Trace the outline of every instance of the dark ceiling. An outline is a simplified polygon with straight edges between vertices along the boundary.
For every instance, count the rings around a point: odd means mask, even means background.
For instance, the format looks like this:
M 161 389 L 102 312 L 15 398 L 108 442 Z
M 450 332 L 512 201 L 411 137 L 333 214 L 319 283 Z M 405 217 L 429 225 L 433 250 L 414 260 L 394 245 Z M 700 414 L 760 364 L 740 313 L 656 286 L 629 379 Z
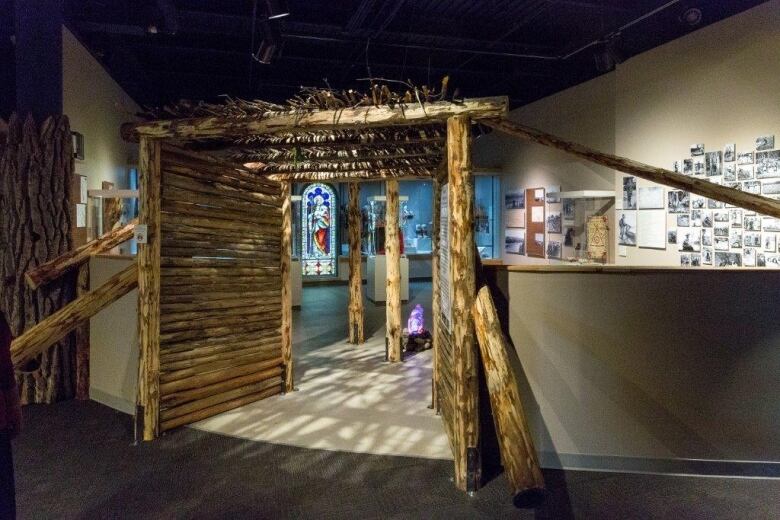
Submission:
M 764 2 L 760 0 L 429 0 L 288 0 L 290 15 L 274 21 L 281 35 L 273 62 L 267 66 L 251 59 L 263 37 L 266 0 L 258 0 L 253 23 L 254 0 L 66 0 L 66 19 L 69 26 L 136 101 L 146 105 L 160 105 L 183 98 L 214 100 L 219 94 L 281 102 L 295 94 L 301 85 L 367 89 L 366 76 L 411 81 L 417 85 L 437 85 L 443 76 L 450 75 L 450 85 L 466 97 L 509 95 L 513 107 L 525 104 L 591 78 L 611 68 L 613 61 L 620 61 Z M 701 21 L 690 25 L 685 16 L 695 21 L 698 8 Z

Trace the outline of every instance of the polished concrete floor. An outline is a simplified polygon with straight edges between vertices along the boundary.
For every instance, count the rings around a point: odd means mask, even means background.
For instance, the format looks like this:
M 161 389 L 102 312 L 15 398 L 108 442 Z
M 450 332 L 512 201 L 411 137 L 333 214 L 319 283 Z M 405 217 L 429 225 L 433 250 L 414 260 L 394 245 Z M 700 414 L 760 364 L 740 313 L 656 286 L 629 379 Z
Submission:
M 366 343 L 361 345 L 347 344 L 347 290 L 345 286 L 314 286 L 304 288 L 302 307 L 293 315 L 295 382 L 297 391 L 259 401 L 199 422 L 193 426 L 203 430 L 247 439 L 302 447 L 363 453 L 444 459 L 452 459 L 450 446 L 440 418 L 431 410 L 432 350 L 408 355 L 402 364 L 385 362 L 385 307 L 366 302 Z M 430 283 L 413 283 L 406 308 L 411 309 L 416 303 L 430 309 Z

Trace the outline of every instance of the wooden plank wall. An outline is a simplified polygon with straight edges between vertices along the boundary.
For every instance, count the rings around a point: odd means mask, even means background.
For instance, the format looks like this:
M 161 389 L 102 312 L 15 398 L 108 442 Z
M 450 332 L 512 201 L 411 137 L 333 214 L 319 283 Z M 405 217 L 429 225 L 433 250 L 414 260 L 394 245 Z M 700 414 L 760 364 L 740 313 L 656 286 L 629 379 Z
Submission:
M 456 408 L 455 397 L 455 362 L 453 354 L 451 334 L 438 314 L 435 325 L 436 357 L 437 376 L 435 381 L 438 409 L 445 427 L 453 454 L 457 454 L 455 427 L 455 412 Z
M 160 431 L 169 430 L 282 392 L 284 383 L 281 326 L 282 319 L 281 268 L 282 190 L 278 183 L 230 168 L 212 159 L 174 148 L 163 147 L 161 162 L 160 345 Z

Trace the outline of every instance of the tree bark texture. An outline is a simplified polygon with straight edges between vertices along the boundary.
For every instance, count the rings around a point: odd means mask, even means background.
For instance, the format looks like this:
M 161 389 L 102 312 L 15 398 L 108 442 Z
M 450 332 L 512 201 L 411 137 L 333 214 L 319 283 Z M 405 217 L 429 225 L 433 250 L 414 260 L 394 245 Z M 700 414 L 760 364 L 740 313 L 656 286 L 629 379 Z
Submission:
M 349 342 L 353 344 L 364 344 L 364 316 L 362 270 L 361 237 L 362 227 L 360 205 L 360 183 L 352 182 L 349 186 L 348 224 L 349 246 L 349 303 L 348 307 L 349 321 L 348 325 L 349 331 Z
M 75 292 L 75 274 L 70 274 L 35 292 L 26 286 L 24 276 L 26 272 L 69 251 L 72 247 L 71 222 L 69 203 L 73 172 L 71 134 L 67 116 L 49 117 L 40 126 L 30 117 L 23 121 L 15 114 L 9 121 L 7 139 L 0 162 L 0 311 L 6 316 L 14 336 L 19 336 L 26 330 L 57 311 L 73 299 Z M 75 389 L 75 343 L 72 334 L 50 347 L 16 373 L 22 403 L 49 403 L 73 397 Z
M 401 361 L 402 355 L 401 337 L 402 333 L 401 317 L 400 262 L 399 213 L 399 185 L 397 180 L 387 180 L 386 185 L 386 212 L 385 235 L 385 247 L 387 272 L 386 291 L 386 331 L 388 359 L 391 363 Z

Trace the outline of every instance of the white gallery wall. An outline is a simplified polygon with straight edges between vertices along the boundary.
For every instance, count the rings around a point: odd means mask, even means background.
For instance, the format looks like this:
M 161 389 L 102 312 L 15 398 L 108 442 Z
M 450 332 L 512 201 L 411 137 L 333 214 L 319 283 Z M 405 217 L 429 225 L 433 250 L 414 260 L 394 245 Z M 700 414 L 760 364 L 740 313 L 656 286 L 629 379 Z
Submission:
M 659 167 L 671 168 L 674 162 L 690 157 L 690 144 L 704 142 L 706 151 L 722 150 L 727 143 L 736 143 L 737 152 L 752 150 L 756 136 L 774 133 L 780 145 L 780 44 L 780 0 L 773 0 L 762 5 L 635 57 L 617 66 L 615 71 L 511 112 L 512 119 L 605 152 L 621 155 Z M 492 169 L 503 173 L 503 190 L 561 185 L 563 192 L 585 189 L 614 190 L 620 199 L 623 175 L 541 146 L 511 139 L 494 131 L 490 135 L 477 139 L 474 146 L 474 165 L 480 169 Z M 672 243 L 663 250 L 630 246 L 611 255 L 616 264 L 680 266 L 680 251 Z M 508 264 L 555 262 L 504 253 L 503 260 Z M 617 244 L 618 228 L 614 212 L 610 219 L 612 248 Z M 667 215 L 667 229 L 677 228 L 676 215 Z M 649 182 L 638 180 L 638 187 L 650 186 Z

